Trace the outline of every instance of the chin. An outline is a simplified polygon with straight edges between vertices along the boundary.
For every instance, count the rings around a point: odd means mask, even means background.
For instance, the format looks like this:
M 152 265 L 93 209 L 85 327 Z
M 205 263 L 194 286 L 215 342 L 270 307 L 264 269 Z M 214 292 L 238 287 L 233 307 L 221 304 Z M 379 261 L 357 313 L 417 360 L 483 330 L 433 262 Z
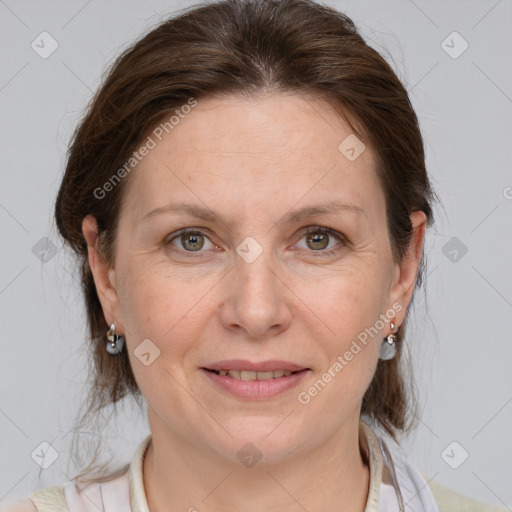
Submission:
M 282 415 L 278 418 L 261 418 L 257 419 L 249 418 L 225 423 L 225 427 L 232 437 L 230 437 L 224 432 L 216 444 L 211 437 L 204 440 L 215 452 L 231 462 L 244 465 L 249 468 L 255 466 L 261 467 L 276 464 L 285 460 L 300 448 L 300 439 L 304 439 L 304 435 L 299 435 L 297 431 L 292 432 L 288 429 L 279 430 L 278 424 L 283 420 Z

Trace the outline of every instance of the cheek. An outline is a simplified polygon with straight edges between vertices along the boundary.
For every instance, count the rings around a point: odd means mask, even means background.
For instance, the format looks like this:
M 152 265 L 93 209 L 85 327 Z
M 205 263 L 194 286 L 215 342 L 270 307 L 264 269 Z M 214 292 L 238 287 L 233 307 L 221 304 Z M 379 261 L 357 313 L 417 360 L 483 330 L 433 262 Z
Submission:
M 209 284 L 201 280 L 195 283 L 191 283 L 179 277 L 177 273 L 163 272 L 157 266 L 150 269 L 131 267 L 126 273 L 127 278 L 120 294 L 120 303 L 126 329 L 133 339 L 132 344 L 142 339 L 149 338 L 158 346 L 163 344 L 163 340 L 172 341 L 169 346 L 179 351 L 180 340 L 187 338 L 182 335 L 185 328 L 189 334 L 197 327 L 197 323 L 186 321 L 197 312 L 198 304 Z
M 179 410 L 183 409 L 188 395 L 182 396 L 179 383 L 187 372 L 188 357 L 193 356 L 198 349 L 195 344 L 205 329 L 200 317 L 201 297 L 206 294 L 205 285 L 202 281 L 188 287 L 177 275 L 168 275 L 155 268 L 146 270 L 133 268 L 126 274 L 131 277 L 125 281 L 120 296 L 121 309 L 127 334 L 126 339 L 131 365 L 136 380 L 146 400 L 157 410 L 161 408 L 161 400 L 165 398 L 169 407 Z M 144 362 L 143 353 L 150 353 L 149 357 Z
M 324 278 L 306 282 L 297 282 L 294 291 L 303 301 L 310 313 L 313 325 L 323 325 L 323 331 L 327 338 L 334 340 L 334 344 L 341 347 L 365 329 L 373 327 L 383 312 L 387 302 L 386 287 L 382 272 L 373 268 L 362 269 L 354 267 Z
M 383 329 L 385 325 L 381 318 L 386 306 L 385 285 L 382 273 L 370 270 L 363 272 L 359 268 L 353 272 L 344 272 L 335 277 L 315 282 L 315 286 L 302 289 L 297 295 L 303 294 L 309 317 L 307 322 L 312 328 L 312 334 L 325 355 L 324 366 L 318 377 L 322 378 L 322 373 L 329 373 L 324 377 L 330 389 L 323 397 L 336 395 L 336 400 L 343 402 L 361 397 L 370 383 L 377 364 Z M 351 396 L 346 396 L 349 389 Z
M 349 278 L 323 288 L 324 293 L 314 295 L 308 304 L 315 313 L 309 320 L 318 326 L 312 332 L 318 346 L 323 354 L 322 365 L 318 370 L 310 388 L 300 388 L 298 399 L 301 404 L 307 404 L 305 411 L 310 411 L 315 418 L 321 417 L 327 428 L 333 428 L 346 419 L 347 415 L 358 410 L 360 403 L 373 377 L 378 361 L 381 338 L 379 317 L 383 313 L 381 309 L 383 305 L 382 299 L 372 290 L 364 286 L 353 286 L 354 282 Z

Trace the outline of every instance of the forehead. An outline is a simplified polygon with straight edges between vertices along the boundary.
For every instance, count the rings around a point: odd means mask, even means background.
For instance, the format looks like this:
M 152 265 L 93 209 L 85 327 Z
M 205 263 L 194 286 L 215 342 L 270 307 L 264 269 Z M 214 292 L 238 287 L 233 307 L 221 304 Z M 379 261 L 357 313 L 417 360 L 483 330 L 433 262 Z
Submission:
M 359 204 L 368 214 L 373 209 L 378 214 L 380 190 L 374 168 L 374 159 L 370 148 L 366 147 L 356 159 L 348 158 L 343 140 L 358 143 L 352 128 L 328 101 L 309 96 L 294 94 L 277 94 L 253 99 L 237 96 L 199 100 L 189 113 L 176 117 L 177 122 L 157 135 L 150 133 L 155 145 L 141 161 L 132 173 L 125 199 L 126 211 L 139 218 L 150 210 L 178 200 L 199 203 L 216 210 L 240 209 L 268 209 L 290 208 L 300 201 L 300 207 L 325 201 L 344 201 Z M 359 154 L 362 145 L 355 148 Z

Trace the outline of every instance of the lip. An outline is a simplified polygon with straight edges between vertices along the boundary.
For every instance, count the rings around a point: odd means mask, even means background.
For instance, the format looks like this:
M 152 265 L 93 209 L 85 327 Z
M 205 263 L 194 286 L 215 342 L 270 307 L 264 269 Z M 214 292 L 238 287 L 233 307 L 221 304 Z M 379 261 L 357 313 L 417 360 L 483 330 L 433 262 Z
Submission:
M 204 368 L 217 371 L 224 370 L 236 370 L 240 371 L 244 370 L 260 372 L 282 370 L 296 372 L 309 368 L 288 361 L 276 360 L 270 360 L 259 362 L 252 362 L 247 360 L 237 359 L 225 360 L 210 364 Z
M 233 378 L 228 375 L 224 376 L 215 373 L 205 368 L 199 368 L 202 373 L 222 389 L 238 398 L 257 400 L 270 399 L 287 391 L 298 385 L 299 383 L 310 371 L 309 369 L 295 370 L 289 370 L 298 372 L 290 375 L 268 380 L 264 380 L 244 381 Z M 250 369 L 245 366 L 244 369 Z M 230 369 L 237 369 L 233 368 L 228 367 Z

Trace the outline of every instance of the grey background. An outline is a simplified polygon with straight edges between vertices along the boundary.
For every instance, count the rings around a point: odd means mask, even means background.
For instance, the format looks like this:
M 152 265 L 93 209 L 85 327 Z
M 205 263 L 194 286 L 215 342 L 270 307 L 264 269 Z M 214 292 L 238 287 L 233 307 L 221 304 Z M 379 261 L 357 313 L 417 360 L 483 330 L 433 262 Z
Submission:
M 511 36 L 512 4 L 510 0 L 454 1 L 328 1 L 352 17 L 369 42 L 385 54 L 409 89 L 426 140 L 429 172 L 444 205 L 436 210 L 436 225 L 427 232 L 426 249 L 428 260 L 427 306 L 421 292 L 416 296 L 408 342 L 415 360 L 421 415 L 419 428 L 402 446 L 413 462 L 436 480 L 474 498 L 512 508 L 512 333 L 512 256 L 511 225 L 512 215 L 511 130 L 512 101 Z M 0 286 L 2 355 L 0 359 L 1 398 L 0 407 L 0 503 L 8 503 L 37 488 L 67 482 L 70 429 L 84 390 L 86 354 L 83 349 L 85 327 L 84 312 L 75 270 L 52 226 L 52 207 L 64 166 L 66 146 L 73 128 L 107 66 L 124 46 L 169 14 L 191 2 L 140 1 L 28 1 L 0 0 L 0 29 L 2 64 L 0 69 L 1 151 L 0 215 L 2 243 Z M 105 446 L 110 446 L 119 463 L 127 462 L 149 428 L 136 408 L 127 407 L 119 421 L 104 430 Z M 30 454 L 44 441 L 50 442 L 60 456 L 48 469 L 41 470 Z M 44 60 L 30 46 L 44 30 L 58 42 L 57 50 Z M 470 46 L 459 56 L 464 43 L 458 36 L 445 39 L 456 30 Z M 38 251 L 47 248 L 46 261 Z

